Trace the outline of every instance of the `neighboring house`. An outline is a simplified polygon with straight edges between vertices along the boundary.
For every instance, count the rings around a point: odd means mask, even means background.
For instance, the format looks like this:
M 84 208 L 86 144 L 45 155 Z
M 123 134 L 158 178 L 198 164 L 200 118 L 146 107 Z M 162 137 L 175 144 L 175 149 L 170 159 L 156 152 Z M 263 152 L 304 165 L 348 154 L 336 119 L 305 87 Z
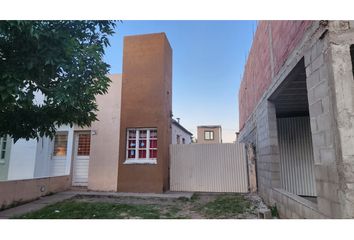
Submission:
M 62 126 L 58 129 L 54 139 L 44 138 L 28 141 L 21 139 L 15 143 L 9 138 L 0 138 L 0 179 L 12 180 L 59 176 L 70 176 L 72 186 L 87 186 L 89 190 L 110 191 L 143 192 L 162 192 L 168 189 L 169 170 L 169 146 L 172 142 L 172 130 L 180 135 L 181 143 L 190 143 L 191 134 L 179 124 L 171 123 L 172 103 L 172 50 L 164 33 L 159 33 L 125 37 L 123 53 L 123 75 L 114 74 L 109 76 L 112 81 L 107 94 L 97 96 L 96 100 L 98 105 L 97 121 L 93 122 L 91 127 L 85 128 Z
M 97 96 L 98 111 L 97 116 L 99 121 L 94 122 L 90 128 L 81 128 L 76 126 L 70 127 L 65 125 L 58 128 L 54 140 L 47 137 L 32 140 L 19 139 L 16 143 L 9 137 L 0 139 L 1 148 L 0 159 L 0 175 L 2 180 L 13 180 L 72 175 L 72 186 L 87 186 L 88 182 L 89 166 L 89 162 L 92 166 L 92 170 L 97 167 L 94 164 L 96 159 L 100 158 L 100 164 L 106 165 L 106 160 L 102 153 L 101 146 L 97 146 L 103 141 L 105 142 L 105 151 L 110 159 L 115 159 L 118 163 L 118 154 L 114 150 L 118 144 L 121 90 L 121 75 L 116 74 L 108 76 L 112 81 L 108 90 L 107 94 Z M 110 176 L 109 172 L 109 166 L 105 170 L 105 176 Z M 118 164 L 114 165 L 110 166 L 117 168 Z M 100 170 L 103 170 L 101 165 Z
M 198 126 L 197 129 L 197 143 L 222 143 L 222 129 L 220 125 L 205 125 L 203 126 Z
M 172 120 L 172 144 L 188 144 L 192 143 L 192 138 L 193 134 L 186 129 L 177 121 L 173 119 Z
M 281 217 L 292 218 L 354 218 L 354 190 L 353 186 L 354 152 L 354 75 L 354 21 L 259 21 L 245 69 L 239 92 L 239 141 L 247 143 L 248 151 L 254 153 L 254 157 L 248 157 L 253 160 L 256 167 L 258 192 L 267 203 L 276 207 Z

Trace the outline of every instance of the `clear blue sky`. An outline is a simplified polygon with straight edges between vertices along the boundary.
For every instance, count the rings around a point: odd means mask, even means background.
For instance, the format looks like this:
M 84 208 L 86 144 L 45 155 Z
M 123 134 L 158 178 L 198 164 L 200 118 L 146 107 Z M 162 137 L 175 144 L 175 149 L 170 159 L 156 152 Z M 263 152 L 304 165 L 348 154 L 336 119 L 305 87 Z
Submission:
M 196 135 L 196 126 L 201 125 L 206 125 L 210 124 L 222 126 L 224 142 L 232 142 L 235 138 L 235 133 L 238 129 L 238 91 L 246 57 L 252 43 L 253 33 L 256 28 L 256 21 L 124 21 L 117 24 L 117 32 L 111 39 L 111 47 L 107 49 L 105 59 L 111 66 L 111 73 L 122 73 L 122 65 L 123 37 L 129 35 L 144 34 L 148 33 L 165 32 L 173 50 L 173 112 L 174 118 L 181 117 L 181 124 Z

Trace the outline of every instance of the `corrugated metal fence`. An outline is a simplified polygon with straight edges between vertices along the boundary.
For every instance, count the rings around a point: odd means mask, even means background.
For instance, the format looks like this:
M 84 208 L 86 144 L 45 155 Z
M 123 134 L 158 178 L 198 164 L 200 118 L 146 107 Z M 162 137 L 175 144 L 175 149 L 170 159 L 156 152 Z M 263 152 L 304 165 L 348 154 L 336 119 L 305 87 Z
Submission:
M 314 169 L 314 160 L 310 126 L 309 117 L 297 117 L 293 118 L 278 118 L 278 131 L 280 155 L 281 181 L 282 188 L 294 194 L 308 196 L 316 196 Z
M 235 143 L 237 144 L 199 144 L 177 145 L 170 145 L 171 164 L 170 167 L 170 189 L 173 191 L 184 191 L 219 192 L 247 192 L 248 190 L 247 169 L 244 144 Z

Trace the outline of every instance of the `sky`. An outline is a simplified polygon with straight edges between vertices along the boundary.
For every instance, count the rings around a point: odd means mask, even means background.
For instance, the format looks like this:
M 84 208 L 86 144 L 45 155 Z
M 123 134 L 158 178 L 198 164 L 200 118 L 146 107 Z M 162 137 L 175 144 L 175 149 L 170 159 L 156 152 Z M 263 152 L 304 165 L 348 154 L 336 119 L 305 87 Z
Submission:
M 105 60 L 111 65 L 110 73 L 122 73 L 123 43 L 123 36 L 152 33 L 165 32 L 173 50 L 173 75 L 172 106 L 174 118 L 180 118 L 180 123 L 196 137 L 197 125 L 222 125 L 223 142 L 233 142 L 235 138 L 235 133 L 238 129 L 238 92 L 245 64 L 256 27 L 256 21 L 180 21 L 125 21 L 117 24 L 115 35 L 110 38 L 111 47 L 106 50 Z

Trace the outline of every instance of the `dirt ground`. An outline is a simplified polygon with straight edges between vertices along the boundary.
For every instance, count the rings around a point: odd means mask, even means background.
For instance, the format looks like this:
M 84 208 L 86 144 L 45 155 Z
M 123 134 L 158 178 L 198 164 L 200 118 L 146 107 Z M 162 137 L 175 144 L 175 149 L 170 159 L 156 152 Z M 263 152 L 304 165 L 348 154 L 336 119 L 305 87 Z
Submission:
M 263 209 L 267 207 L 259 196 L 255 194 L 231 194 L 209 193 L 195 193 L 191 199 L 185 198 L 172 199 L 162 198 L 155 198 L 151 197 L 147 198 L 135 197 L 118 197 L 87 195 L 76 196 L 73 200 L 84 203 L 99 203 L 122 204 L 137 206 L 153 206 L 158 208 L 160 213 L 161 218 L 204 219 L 212 218 L 223 219 L 253 219 L 258 218 L 258 210 Z M 245 205 L 235 212 L 231 209 L 237 205 L 241 205 Z M 126 218 L 132 218 L 128 214 Z

